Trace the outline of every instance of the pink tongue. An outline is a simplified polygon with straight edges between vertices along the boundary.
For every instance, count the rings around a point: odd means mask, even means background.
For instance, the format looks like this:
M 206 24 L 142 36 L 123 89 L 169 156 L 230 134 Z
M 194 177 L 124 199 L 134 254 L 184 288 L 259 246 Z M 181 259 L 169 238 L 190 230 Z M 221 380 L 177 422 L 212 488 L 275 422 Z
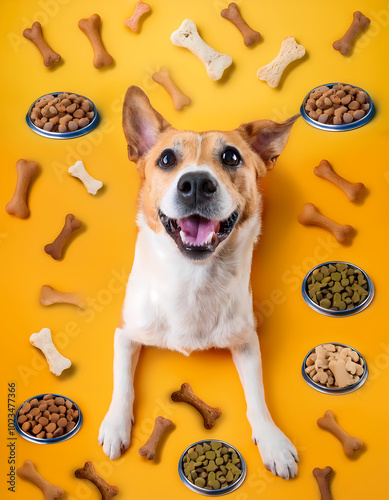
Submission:
M 214 232 L 216 233 L 219 227 L 219 222 L 215 220 L 211 220 L 201 217 L 197 215 L 193 215 L 179 220 L 177 222 L 184 234 L 187 242 L 192 243 L 196 245 L 202 245 L 207 239 L 210 233 Z

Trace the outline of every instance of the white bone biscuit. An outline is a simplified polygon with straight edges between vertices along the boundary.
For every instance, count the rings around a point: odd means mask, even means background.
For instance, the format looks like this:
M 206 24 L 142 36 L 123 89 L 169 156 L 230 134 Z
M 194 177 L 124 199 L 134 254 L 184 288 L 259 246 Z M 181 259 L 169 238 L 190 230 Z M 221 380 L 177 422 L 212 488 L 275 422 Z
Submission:
M 281 48 L 276 58 L 266 65 L 259 68 L 257 72 L 257 77 L 261 80 L 267 82 L 269 86 L 273 88 L 277 87 L 282 76 L 282 74 L 286 67 L 292 62 L 303 57 L 305 54 L 305 48 L 301 45 L 297 44 L 296 40 L 291 36 L 286 38 L 282 41 Z
M 74 165 L 69 167 L 68 171 L 70 175 L 79 179 L 83 183 L 86 188 L 88 193 L 95 195 L 99 189 L 103 186 L 102 182 L 93 178 L 86 170 L 84 165 L 82 161 L 77 161 Z
M 51 333 L 50 329 L 44 327 L 39 333 L 33 333 L 30 337 L 30 343 L 35 347 L 41 350 L 45 357 L 48 363 L 50 371 L 55 375 L 58 376 L 66 369 L 70 368 L 71 364 L 71 361 L 60 354 L 54 345 L 52 340 Z
M 198 33 L 196 25 L 193 21 L 186 19 L 182 23 L 178 30 L 173 32 L 170 38 L 173 44 L 177 46 L 186 48 L 192 52 L 205 65 L 207 73 L 210 79 L 216 81 L 222 77 L 225 69 L 229 67 L 232 63 L 232 57 L 226 54 L 218 52 L 205 43 Z

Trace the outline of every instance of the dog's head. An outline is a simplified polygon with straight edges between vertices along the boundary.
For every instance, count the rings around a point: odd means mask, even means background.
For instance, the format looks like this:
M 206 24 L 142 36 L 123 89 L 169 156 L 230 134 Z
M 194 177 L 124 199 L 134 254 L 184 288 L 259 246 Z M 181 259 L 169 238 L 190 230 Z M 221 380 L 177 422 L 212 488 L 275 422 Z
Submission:
M 299 114 L 280 124 L 265 119 L 242 125 L 230 132 L 211 131 L 199 133 L 174 129 L 151 105 L 145 93 L 137 87 L 130 87 L 125 96 L 123 112 L 123 126 L 128 145 L 129 160 L 136 162 L 141 177 L 140 208 L 152 230 L 156 232 L 165 231 L 171 236 L 183 254 L 194 260 L 204 259 L 214 254 L 219 245 L 233 234 L 238 234 L 240 227 L 260 210 L 261 197 L 257 182 L 274 164 L 286 144 L 292 126 Z

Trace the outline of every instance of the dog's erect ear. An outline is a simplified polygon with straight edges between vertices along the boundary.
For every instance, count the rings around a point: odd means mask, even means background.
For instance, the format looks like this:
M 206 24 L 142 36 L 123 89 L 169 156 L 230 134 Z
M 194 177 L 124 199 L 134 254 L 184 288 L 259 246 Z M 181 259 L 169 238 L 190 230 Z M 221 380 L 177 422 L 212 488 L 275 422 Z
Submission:
M 152 107 L 147 95 L 138 87 L 130 86 L 127 91 L 124 99 L 123 112 L 123 128 L 128 146 L 128 156 L 131 161 L 137 162 L 155 143 L 160 133 L 171 125 Z
M 297 114 L 282 123 L 279 123 L 268 120 L 261 120 L 241 125 L 237 130 L 242 136 L 262 159 L 264 161 L 265 165 L 268 170 L 272 169 L 278 156 L 280 155 L 284 148 L 288 139 L 292 126 L 301 114 Z

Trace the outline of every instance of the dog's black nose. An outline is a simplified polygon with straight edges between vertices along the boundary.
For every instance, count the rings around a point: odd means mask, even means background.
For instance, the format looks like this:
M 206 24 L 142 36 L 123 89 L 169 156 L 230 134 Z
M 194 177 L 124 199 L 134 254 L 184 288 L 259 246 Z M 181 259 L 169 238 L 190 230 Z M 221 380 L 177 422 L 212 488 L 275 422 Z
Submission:
M 205 172 L 190 172 L 182 176 L 178 182 L 177 189 L 179 197 L 186 201 L 190 201 L 195 204 L 199 202 L 209 200 L 217 191 L 217 184 L 215 180 L 212 176 Z

